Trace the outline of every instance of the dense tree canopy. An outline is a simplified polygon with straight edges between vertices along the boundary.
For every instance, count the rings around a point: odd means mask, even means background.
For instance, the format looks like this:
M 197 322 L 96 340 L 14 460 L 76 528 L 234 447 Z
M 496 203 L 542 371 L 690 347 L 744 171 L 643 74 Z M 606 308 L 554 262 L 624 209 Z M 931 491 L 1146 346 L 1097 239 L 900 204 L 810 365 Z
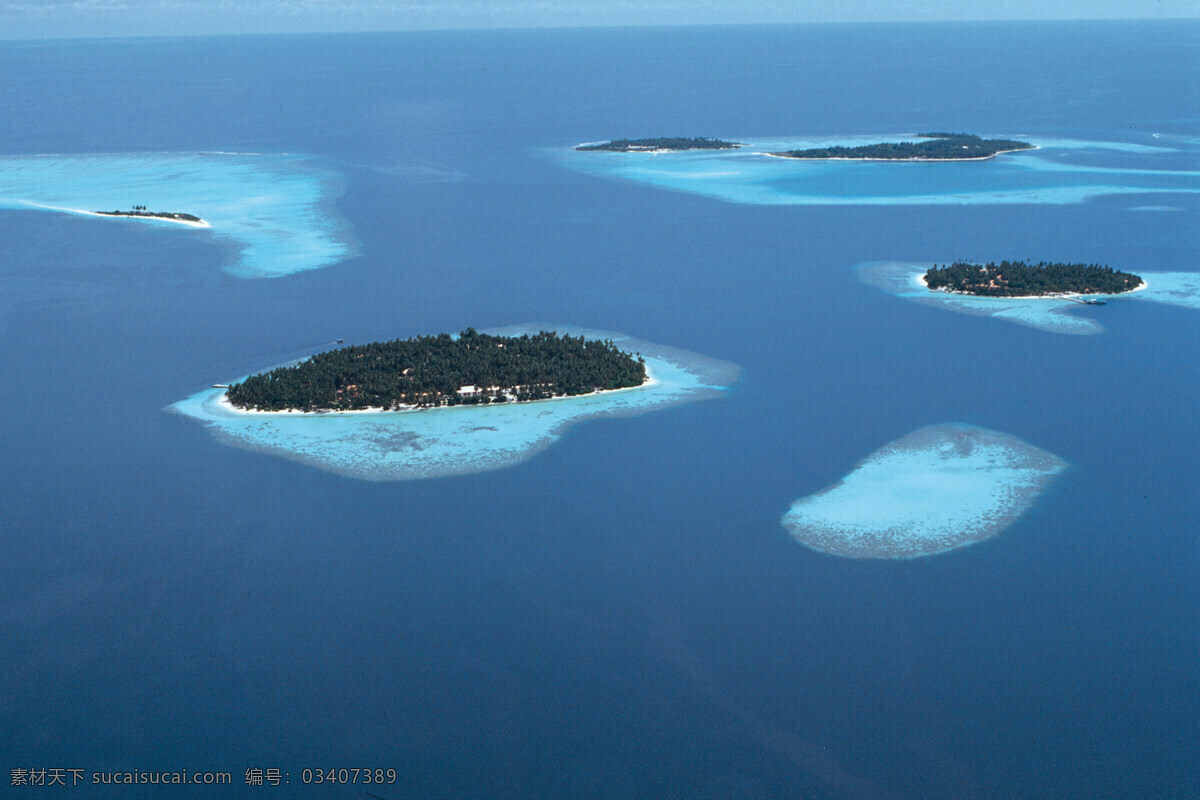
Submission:
M 927 141 L 913 142 L 889 142 L 853 147 L 841 146 L 785 151 L 773 155 L 802 159 L 857 159 L 920 160 L 973 159 L 989 157 L 998 153 L 1033 148 L 1032 144 L 1021 141 L 1001 139 L 983 139 L 979 136 L 962 133 L 931 132 L 917 135 Z
M 602 143 L 581 145 L 575 148 L 580 151 L 608 151 L 623 152 L 649 150 L 731 149 L 739 148 L 740 144 L 713 138 L 661 137 L 657 138 L 629 139 L 617 139 Z
M 998 264 L 990 262 L 985 265 L 958 262 L 940 267 L 936 265 L 925 273 L 926 284 L 932 289 L 988 296 L 1033 296 L 1065 293 L 1088 294 L 1100 293 L 1114 294 L 1135 289 L 1144 282 L 1139 276 L 1096 264 L 1036 263 L 1003 261 Z
M 225 394 L 232 404 L 242 408 L 273 411 L 292 409 L 307 411 L 432 406 L 534 400 L 642 385 L 647 378 L 644 360 L 621 351 L 609 340 L 591 340 L 548 332 L 516 337 L 489 336 L 469 328 L 456 339 L 447 334 L 352 346 L 319 354 L 294 366 L 279 367 L 232 385 Z

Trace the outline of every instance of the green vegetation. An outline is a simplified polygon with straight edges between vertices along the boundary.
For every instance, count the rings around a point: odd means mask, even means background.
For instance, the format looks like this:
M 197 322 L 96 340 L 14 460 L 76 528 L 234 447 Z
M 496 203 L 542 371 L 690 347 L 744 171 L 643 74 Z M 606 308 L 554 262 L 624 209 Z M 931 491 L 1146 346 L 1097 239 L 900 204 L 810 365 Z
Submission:
M 779 152 L 771 155 L 801 159 L 869 159 L 892 160 L 958 160 L 987 158 L 1003 152 L 1031 149 L 1035 146 L 1023 141 L 996 139 L 983 139 L 978 136 L 962 133 L 930 132 L 917 135 L 927 141 L 917 142 L 889 142 L 853 147 L 840 146 Z
M 203 222 L 201 218 L 191 214 L 175 212 L 151 212 L 143 205 L 134 205 L 131 210 L 125 211 L 118 210 L 110 211 L 97 211 L 93 213 L 109 216 L 159 218 L 178 221 L 195 222 Z
M 1077 294 L 1114 294 L 1134 290 L 1144 282 L 1139 276 L 1096 264 L 1037 263 L 1003 261 L 998 264 L 990 262 L 985 265 L 958 262 L 942 267 L 934 266 L 924 274 L 926 285 L 931 289 L 985 296 L 1005 297 L 1018 296 L 1038 296 L 1068 293 Z
M 742 145 L 713 138 L 659 137 L 661 138 L 619 139 L 597 144 L 580 145 L 575 148 L 579 151 L 599 151 L 630 152 L 664 150 L 723 149 L 736 149 Z
M 480 334 L 470 327 L 456 339 L 446 334 L 348 347 L 323 353 L 293 366 L 280 367 L 231 385 L 225 396 L 236 407 L 268 411 L 295 410 L 309 411 L 438 406 L 532 400 L 638 386 L 648 379 L 643 359 L 618 350 L 610 340 L 588 340 L 544 331 L 532 336 L 504 337 Z

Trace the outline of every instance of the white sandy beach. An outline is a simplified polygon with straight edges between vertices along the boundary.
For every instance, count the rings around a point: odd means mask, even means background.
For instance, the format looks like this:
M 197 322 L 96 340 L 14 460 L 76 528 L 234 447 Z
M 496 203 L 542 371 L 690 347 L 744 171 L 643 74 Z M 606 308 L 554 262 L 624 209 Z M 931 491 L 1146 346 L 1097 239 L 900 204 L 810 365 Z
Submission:
M 668 153 L 702 151 L 712 152 L 717 151 L 726 151 L 739 149 L 745 146 L 739 143 L 729 147 L 700 148 L 702 147 L 682 148 L 642 147 L 632 147 L 622 150 L 609 150 L 581 151 L 585 152 L 609 152 L 623 154 L 649 154 L 654 155 Z M 606 142 L 599 143 L 584 143 L 576 146 L 576 151 L 591 144 L 606 144 Z
M 106 218 L 133 219 L 166 222 L 196 228 L 212 228 L 211 224 L 202 219 L 194 221 L 146 215 L 102 213 L 80 209 L 56 206 L 28 201 L 19 201 L 28 206 L 49 210 Z
M 1137 287 L 1128 291 L 1114 294 L 1110 293 L 1092 293 L 1088 294 L 1074 293 L 1065 293 L 1042 295 L 1014 296 L 995 296 L 981 295 L 944 289 L 931 289 L 925 279 L 925 271 L 913 274 L 915 284 L 931 292 L 967 297 L 975 297 L 999 300 L 1069 300 L 1073 298 L 1084 298 L 1093 296 L 1110 297 L 1120 297 L 1132 294 L 1146 289 L 1150 283 L 1142 276 L 1142 283 Z
M 195 228 L 212 228 L 211 224 L 202 219 L 195 221 L 150 215 L 102 213 L 75 209 L 62 209 L 75 213 L 108 218 L 131 219 L 172 223 Z
M 224 390 L 216 390 L 220 392 L 216 402 L 219 409 L 231 415 L 255 415 L 276 416 L 293 414 L 298 415 L 336 415 L 341 416 L 352 415 L 396 413 L 409 413 L 442 409 L 472 407 L 468 405 L 420 407 L 416 406 L 405 406 L 386 410 L 380 407 L 352 410 L 330 411 L 304 411 L 292 409 L 280 411 L 266 411 L 254 409 L 245 409 L 234 406 L 228 401 Z M 587 394 L 577 395 L 562 395 L 540 400 L 480 405 L 475 407 L 486 407 L 523 406 L 536 403 L 553 402 L 561 400 L 595 396 L 601 394 L 613 394 L 649 388 L 660 383 L 647 366 L 647 379 L 642 385 L 612 390 L 597 390 Z
M 925 163 L 941 162 L 945 163 L 989 160 L 1003 154 L 1017 152 L 1027 152 L 1041 148 L 1035 145 L 1031 148 L 1023 148 L 998 151 L 990 155 L 962 158 L 935 158 L 913 157 L 908 158 L 848 157 L 797 157 L 776 153 L 764 152 L 760 155 L 796 161 L 843 161 Z

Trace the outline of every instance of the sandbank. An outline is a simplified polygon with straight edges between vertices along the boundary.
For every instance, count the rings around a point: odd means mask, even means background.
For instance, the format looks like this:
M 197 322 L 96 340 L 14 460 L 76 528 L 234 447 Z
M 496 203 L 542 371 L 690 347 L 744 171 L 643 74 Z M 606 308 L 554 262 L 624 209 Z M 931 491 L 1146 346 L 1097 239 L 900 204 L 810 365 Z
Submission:
M 108 213 L 81 211 L 76 211 L 76 213 L 83 213 L 88 215 L 115 218 L 124 218 L 167 222 L 199 228 L 211 228 L 211 224 L 202 219 L 194 220 L 188 220 L 151 214 L 113 213 Z
M 101 213 L 89 210 L 58 206 L 28 201 L 21 201 L 23 205 L 49 210 L 106 218 L 124 218 L 159 221 L 183 225 L 196 228 L 212 228 L 211 224 L 202 219 L 195 221 L 155 216 L 147 214 L 117 213 Z

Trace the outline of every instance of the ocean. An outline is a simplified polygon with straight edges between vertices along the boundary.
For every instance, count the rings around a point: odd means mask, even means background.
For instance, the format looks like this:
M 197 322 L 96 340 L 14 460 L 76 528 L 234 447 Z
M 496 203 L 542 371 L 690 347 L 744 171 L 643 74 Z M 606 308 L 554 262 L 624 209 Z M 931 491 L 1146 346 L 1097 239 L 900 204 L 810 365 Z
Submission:
M 1019 259 L 1095 262 L 1138 273 L 1200 272 L 1200 23 L 1116 22 L 585 29 L 0 43 L 0 362 L 5 388 L 0 400 L 0 794 L 130 798 L 222 797 L 939 799 L 1195 797 L 1200 723 L 1200 506 L 1196 503 L 1200 408 L 1200 315 L 1194 305 L 1122 301 L 1070 311 L 1096 324 L 1077 334 L 910 301 L 861 279 L 871 264 Z M 374 481 L 223 439 L 170 407 L 212 385 L 301 357 L 329 344 L 541 323 L 619 334 L 735 366 L 718 392 L 644 413 L 588 418 L 501 469 Z M 1023 514 L 991 539 L 945 553 L 907 560 L 843 558 L 803 547 L 780 522 L 792 503 L 836 484 L 876 450 L 929 425 L 974 425 L 1018 438 L 1067 464 Z M 579 166 L 574 144 L 627 136 L 714 136 L 737 141 L 853 139 L 932 129 L 1010 135 L 1074 145 L 965 166 L 918 203 L 898 172 L 842 170 L 768 192 L 734 192 L 719 168 L 682 177 L 663 156 L 631 173 Z M 214 230 L 85 216 L 34 206 L 124 208 L 148 198 L 213 209 Z M 104 773 L 229 772 L 225 786 L 105 785 Z M 1045 170 L 996 178 L 1004 200 L 970 195 L 1007 159 L 1036 158 Z M 17 783 L 36 770 L 61 770 L 70 792 Z M 339 770 L 383 770 L 384 783 L 340 782 Z

